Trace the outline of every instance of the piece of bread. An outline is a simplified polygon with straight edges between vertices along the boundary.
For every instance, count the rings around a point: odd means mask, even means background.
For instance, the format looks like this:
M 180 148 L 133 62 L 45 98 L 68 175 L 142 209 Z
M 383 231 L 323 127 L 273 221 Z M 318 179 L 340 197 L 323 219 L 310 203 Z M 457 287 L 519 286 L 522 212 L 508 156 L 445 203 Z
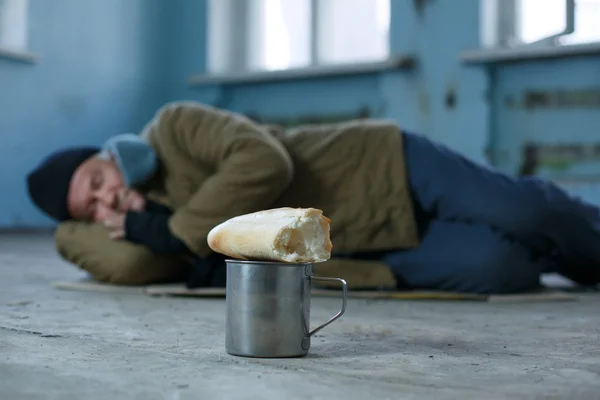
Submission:
M 330 238 L 330 220 L 324 216 L 321 210 L 313 208 L 290 208 L 286 207 L 261 211 L 234 217 L 213 228 L 209 233 L 207 238 L 209 247 L 216 252 L 236 259 L 245 260 L 274 261 L 296 263 L 314 263 L 327 261 L 331 256 L 332 244 Z

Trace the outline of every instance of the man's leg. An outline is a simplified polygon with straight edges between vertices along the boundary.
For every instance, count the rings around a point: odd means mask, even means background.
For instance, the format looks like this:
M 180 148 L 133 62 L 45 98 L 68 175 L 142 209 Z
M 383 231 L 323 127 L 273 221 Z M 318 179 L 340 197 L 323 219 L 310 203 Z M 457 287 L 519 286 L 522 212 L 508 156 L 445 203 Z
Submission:
M 122 285 L 144 285 L 157 283 L 178 282 L 184 282 L 189 272 L 189 265 L 176 257 L 163 256 L 155 254 L 144 247 L 125 241 L 117 241 L 110 239 L 106 230 L 101 224 L 91 224 L 80 222 L 70 221 L 59 224 L 55 236 L 55 243 L 58 253 L 66 260 L 89 273 L 93 278 L 101 282 Z
M 536 257 L 530 249 L 515 239 L 487 225 L 456 222 L 432 221 L 425 230 L 421 244 L 418 248 L 388 253 L 383 258 L 400 281 L 411 289 L 440 290 L 468 293 L 491 294 L 516 293 L 540 288 L 540 276 L 543 271 L 552 267 L 553 261 Z
M 428 218 L 450 221 L 469 221 L 494 227 L 511 234 L 544 256 L 553 256 L 562 261 L 557 272 L 585 284 L 593 284 L 600 281 L 600 212 L 598 208 L 571 196 L 553 183 L 532 177 L 514 178 L 473 162 L 444 146 L 417 135 L 405 133 L 405 146 L 410 184 L 416 201 Z

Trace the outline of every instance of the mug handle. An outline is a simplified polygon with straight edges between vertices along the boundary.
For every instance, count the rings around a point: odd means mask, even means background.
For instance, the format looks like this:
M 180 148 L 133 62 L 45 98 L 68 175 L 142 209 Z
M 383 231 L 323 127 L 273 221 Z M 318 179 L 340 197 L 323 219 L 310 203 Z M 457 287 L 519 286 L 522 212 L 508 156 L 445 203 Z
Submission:
M 348 293 L 347 286 L 347 282 L 343 279 L 339 278 L 319 277 L 310 276 L 310 279 L 318 281 L 325 281 L 332 282 L 336 281 L 341 283 L 343 289 L 342 306 L 340 311 L 325 323 L 321 325 L 310 331 L 308 336 L 311 337 L 316 333 L 333 322 L 339 318 L 345 313 L 347 301 Z

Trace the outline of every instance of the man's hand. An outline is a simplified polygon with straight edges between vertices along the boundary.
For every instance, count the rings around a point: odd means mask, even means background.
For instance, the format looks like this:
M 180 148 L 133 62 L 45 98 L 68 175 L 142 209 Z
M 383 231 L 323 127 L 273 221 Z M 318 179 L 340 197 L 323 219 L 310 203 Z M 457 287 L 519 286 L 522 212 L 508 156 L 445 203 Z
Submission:
M 104 226 L 109 229 L 109 234 L 110 238 L 116 240 L 123 239 L 125 236 L 125 214 L 116 213 L 106 218 L 103 222 Z

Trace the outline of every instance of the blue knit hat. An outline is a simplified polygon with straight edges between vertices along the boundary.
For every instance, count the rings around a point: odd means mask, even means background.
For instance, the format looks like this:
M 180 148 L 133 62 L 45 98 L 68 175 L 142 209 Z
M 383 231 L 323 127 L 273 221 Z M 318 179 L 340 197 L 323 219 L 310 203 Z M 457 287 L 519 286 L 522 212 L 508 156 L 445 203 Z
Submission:
M 101 148 L 91 147 L 78 147 L 56 151 L 48 156 L 32 171 L 26 177 L 28 193 L 33 203 L 49 216 L 60 222 L 72 218 L 68 210 L 67 199 L 71 178 L 78 167 L 91 156 L 99 152 Z
M 120 170 L 123 176 L 125 183 L 128 187 L 135 187 L 144 183 L 156 171 L 158 163 L 154 149 L 150 146 L 148 142 L 138 135 L 128 133 L 115 136 L 109 139 L 103 146 L 103 150 L 107 151 L 113 155 Z

